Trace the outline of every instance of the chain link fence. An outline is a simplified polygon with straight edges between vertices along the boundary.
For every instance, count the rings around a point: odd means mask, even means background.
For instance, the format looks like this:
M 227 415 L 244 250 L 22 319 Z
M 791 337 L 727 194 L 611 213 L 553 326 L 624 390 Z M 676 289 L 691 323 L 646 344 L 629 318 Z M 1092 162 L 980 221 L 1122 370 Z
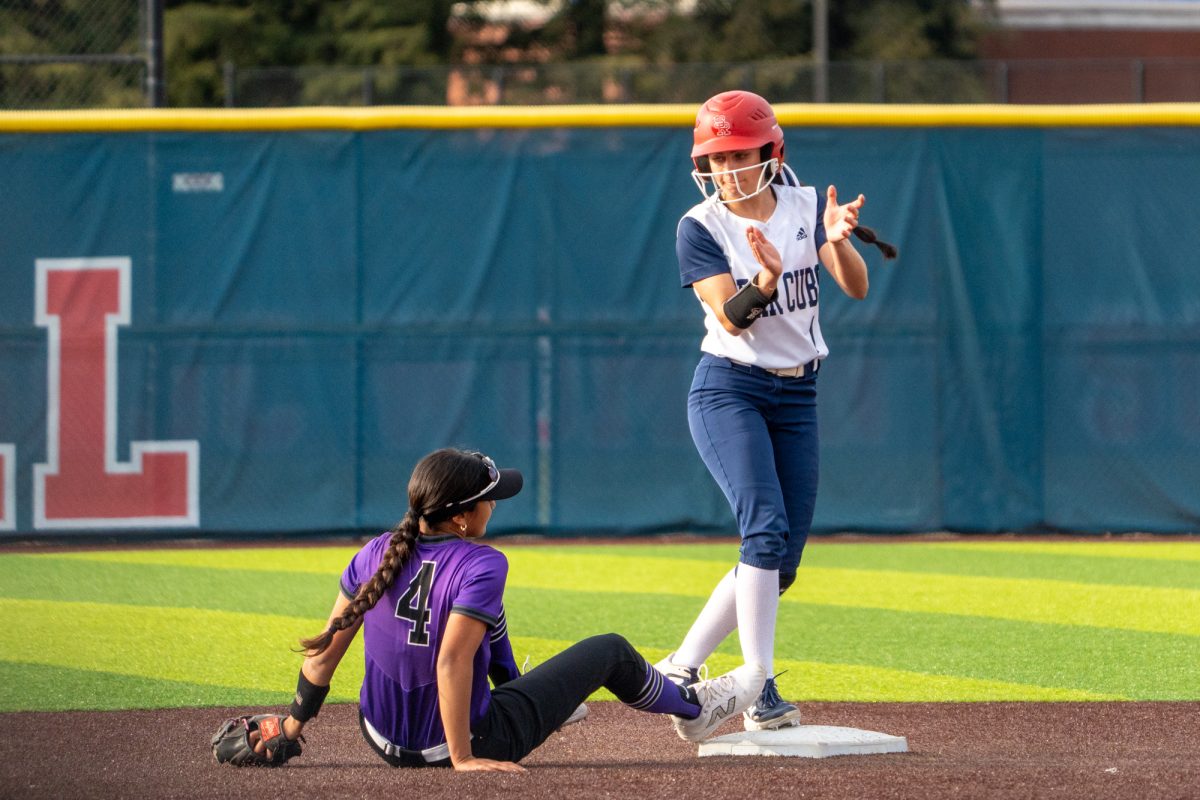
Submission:
M 805 58 L 737 64 L 680 64 L 665 66 L 612 62 L 401 67 L 253 67 L 223 64 L 223 103 L 230 107 L 269 107 L 319 105 L 523 105 L 597 103 L 700 103 L 717 87 L 750 89 L 779 102 L 813 102 L 820 97 L 836 103 L 1119 103 L 1200 101 L 1200 58 L 986 61 L 834 61 L 822 67 Z M 163 0 L 0 0 L 0 109 L 125 107 L 163 104 L 161 40 Z
M 224 70 L 225 106 L 258 107 L 317 105 L 523 105 L 597 103 L 702 103 L 716 87 L 752 89 L 776 102 L 812 102 L 820 95 L 835 103 L 1123 103 L 1200 101 L 1200 62 L 1199 58 L 996 61 L 836 61 L 819 70 L 809 59 L 738 64 L 680 64 L 662 67 L 605 65 L 585 63 L 407 68 L 357 67 L 241 68 L 226 63 Z
M 658 66 L 569 63 L 491 66 L 483 65 L 413 68 L 239 68 L 226 63 L 224 91 L 226 106 L 261 107 L 307 105 L 527 105 L 599 103 L 699 103 L 711 95 L 715 86 L 753 90 L 778 102 L 812 102 L 818 94 L 818 80 L 828 80 L 830 102 L 992 102 L 995 80 L 985 65 L 969 62 L 886 65 L 861 62 L 834 62 L 821 74 L 808 59 L 734 64 L 682 64 Z
M 0 0 L 0 109 L 28 109 L 137 106 L 146 104 L 148 68 L 147 29 L 156 0 Z

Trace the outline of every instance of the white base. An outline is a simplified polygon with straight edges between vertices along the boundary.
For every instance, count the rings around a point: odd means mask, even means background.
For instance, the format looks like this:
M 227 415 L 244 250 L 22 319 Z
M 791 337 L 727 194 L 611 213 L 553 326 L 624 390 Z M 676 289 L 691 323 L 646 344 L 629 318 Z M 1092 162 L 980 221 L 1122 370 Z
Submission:
M 832 726 L 802 725 L 783 729 L 767 731 L 739 732 L 709 739 L 699 745 L 699 756 L 784 756 L 818 758 L 841 755 L 857 755 L 908 752 L 907 738 L 865 730 Z

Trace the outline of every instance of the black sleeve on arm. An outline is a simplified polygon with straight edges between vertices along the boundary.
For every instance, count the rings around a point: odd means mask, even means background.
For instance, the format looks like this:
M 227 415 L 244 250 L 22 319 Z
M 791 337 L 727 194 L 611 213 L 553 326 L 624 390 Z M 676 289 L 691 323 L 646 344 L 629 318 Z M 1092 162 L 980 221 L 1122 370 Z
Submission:
M 755 283 L 749 282 L 723 303 L 723 310 L 726 317 L 732 324 L 740 329 L 747 329 L 764 312 L 767 307 L 778 295 L 777 291 L 773 296 L 769 297 L 764 294 Z
M 491 631 L 489 638 L 491 661 L 489 668 L 489 676 L 494 686 L 498 686 L 520 677 L 520 672 L 516 664 L 510 640 L 508 636 L 506 618 L 502 610 L 498 624 Z

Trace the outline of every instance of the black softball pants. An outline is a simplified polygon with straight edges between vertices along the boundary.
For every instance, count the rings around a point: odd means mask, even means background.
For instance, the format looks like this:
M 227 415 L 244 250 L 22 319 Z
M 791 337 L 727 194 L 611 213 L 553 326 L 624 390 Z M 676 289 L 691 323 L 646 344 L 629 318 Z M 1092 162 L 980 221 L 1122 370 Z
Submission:
M 565 722 L 582 702 L 601 687 L 608 688 L 618 699 L 628 702 L 636 700 L 645 687 L 648 663 L 621 634 L 609 633 L 588 638 L 570 647 L 523 675 L 494 689 L 486 715 L 473 727 L 472 752 L 477 757 L 518 762 L 540 745 Z M 391 765 L 398 767 L 451 767 L 450 759 L 426 762 L 419 753 L 406 751 L 398 756 L 385 753 L 367 731 L 360 712 L 360 720 L 364 737 L 373 750 Z
M 624 637 L 613 632 L 588 638 L 566 649 L 524 675 L 494 689 L 487 713 L 473 729 L 472 751 L 474 756 L 505 761 L 519 761 L 539 746 L 558 729 L 585 699 L 603 686 L 622 701 L 635 700 L 645 686 L 647 662 Z

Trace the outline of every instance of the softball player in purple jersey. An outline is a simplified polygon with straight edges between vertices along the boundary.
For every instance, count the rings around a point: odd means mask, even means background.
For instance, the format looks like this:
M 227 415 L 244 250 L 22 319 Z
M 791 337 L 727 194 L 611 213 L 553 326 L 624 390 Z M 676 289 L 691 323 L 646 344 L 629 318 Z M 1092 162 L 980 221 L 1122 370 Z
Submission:
M 794 582 L 813 516 L 818 480 L 817 371 L 828 350 L 819 326 L 819 272 L 823 264 L 846 295 L 862 300 L 868 292 L 867 266 L 850 241 L 865 197 L 840 205 L 833 185 L 824 194 L 800 185 L 784 162 L 783 134 L 767 101 L 751 92 L 733 91 L 714 96 L 699 109 L 694 130 L 693 177 L 707 199 L 687 212 L 677 227 L 677 252 L 683 286 L 692 288 L 702 307 L 706 331 L 688 400 L 689 427 L 700 455 L 732 507 L 742 540 L 738 564 L 721 580 L 676 652 L 655 666 L 683 686 L 697 680 L 700 665 L 736 627 L 745 663 L 760 666 L 768 677 L 759 697 L 743 716 L 747 731 L 798 725 L 799 710 L 779 696 L 772 673 L 778 597 Z M 895 249 L 864 228 L 857 233 L 893 258 Z
M 365 674 L 360 694 L 360 726 L 369 745 L 392 766 L 452 766 L 457 770 L 523 771 L 517 763 L 572 717 L 588 696 L 603 686 L 633 709 L 670 715 L 681 738 L 700 741 L 730 714 L 740 713 L 758 694 L 766 674 L 751 666 L 690 687 L 679 687 L 653 668 L 621 635 L 609 634 L 587 638 L 521 676 L 507 634 L 503 598 L 508 566 L 503 553 L 480 542 L 496 503 L 520 492 L 523 480 L 517 469 L 497 469 L 491 459 L 478 453 L 443 448 L 425 457 L 415 468 L 408 486 L 409 508 L 399 525 L 363 546 L 342 574 L 339 594 L 324 633 L 301 642 L 307 654 L 299 675 L 296 696 L 281 729 L 293 741 L 322 705 L 336 667 L 360 628 L 364 631 Z M 251 737 L 261 753 L 262 742 Z

